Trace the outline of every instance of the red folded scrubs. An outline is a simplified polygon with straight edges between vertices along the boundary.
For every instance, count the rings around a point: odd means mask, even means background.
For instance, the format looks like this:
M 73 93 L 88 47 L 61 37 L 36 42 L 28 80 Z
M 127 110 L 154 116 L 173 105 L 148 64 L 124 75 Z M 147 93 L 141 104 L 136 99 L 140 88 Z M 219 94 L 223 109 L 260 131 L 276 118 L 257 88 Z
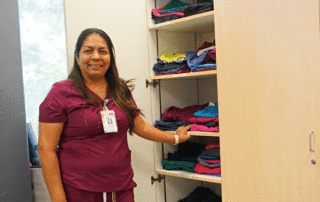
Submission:
M 203 174 L 217 174 L 221 175 L 221 167 L 218 167 L 210 168 L 201 164 L 198 162 L 195 167 L 194 170 L 196 173 Z M 204 160 L 208 163 L 220 163 L 220 160 Z
M 40 106 L 39 121 L 46 123 L 53 123 L 64 122 L 64 126 L 59 144 L 59 148 L 57 152 L 61 173 L 63 183 L 79 189 L 98 192 L 112 192 L 122 190 L 131 189 L 137 185 L 133 180 L 133 172 L 131 164 L 131 152 L 129 149 L 127 139 L 127 132 L 130 124 L 128 118 L 125 113 L 110 100 L 107 105 L 108 110 L 114 110 L 118 127 L 118 132 L 112 133 L 104 133 L 100 112 L 105 101 L 96 95 L 99 104 L 94 104 L 84 100 L 83 96 L 78 92 L 72 84 L 73 80 L 67 80 L 61 82 L 55 83 L 47 96 Z M 109 99 L 109 88 L 105 98 Z M 87 88 L 88 93 L 95 94 Z
M 165 110 L 165 111 L 161 116 L 163 121 L 169 122 L 170 121 L 179 121 L 188 122 L 190 118 L 191 118 L 195 116 L 193 114 L 197 111 L 201 109 L 203 109 L 208 106 L 208 103 L 201 105 L 196 105 L 188 106 L 183 108 L 179 108 L 174 106 L 172 106 Z

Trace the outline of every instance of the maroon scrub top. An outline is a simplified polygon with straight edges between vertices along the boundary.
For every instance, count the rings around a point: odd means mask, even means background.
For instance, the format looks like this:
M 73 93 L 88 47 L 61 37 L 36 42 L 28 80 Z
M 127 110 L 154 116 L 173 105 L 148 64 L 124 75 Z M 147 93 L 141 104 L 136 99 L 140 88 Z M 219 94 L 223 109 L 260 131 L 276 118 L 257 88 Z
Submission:
M 39 113 L 39 122 L 50 123 L 55 123 L 64 122 L 64 125 L 57 152 L 61 174 L 62 183 L 67 184 L 76 188 L 90 191 L 103 192 L 110 192 L 129 189 L 136 187 L 136 183 L 133 180 L 133 172 L 131 164 L 131 152 L 128 146 L 127 137 L 127 133 L 130 124 L 128 118 L 123 110 L 116 106 L 111 99 L 106 106 L 110 110 L 114 110 L 117 122 L 118 132 L 114 133 L 104 133 L 100 112 L 102 108 L 104 101 L 88 88 L 87 91 L 92 94 L 96 95 L 99 104 L 94 104 L 84 100 L 83 96 L 79 93 L 73 85 L 73 80 L 66 80 L 54 84 L 43 102 L 41 103 Z M 107 89 L 106 99 L 109 99 L 109 94 Z

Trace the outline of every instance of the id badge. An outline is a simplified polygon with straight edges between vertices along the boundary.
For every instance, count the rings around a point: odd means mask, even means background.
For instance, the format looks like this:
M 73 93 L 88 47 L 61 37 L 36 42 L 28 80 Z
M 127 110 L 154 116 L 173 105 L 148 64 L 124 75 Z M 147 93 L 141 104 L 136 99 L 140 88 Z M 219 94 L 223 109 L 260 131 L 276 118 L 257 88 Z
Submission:
M 112 110 L 103 110 L 102 112 L 101 110 L 102 121 L 105 134 L 106 133 L 118 132 L 117 124 L 115 114 L 116 113 Z

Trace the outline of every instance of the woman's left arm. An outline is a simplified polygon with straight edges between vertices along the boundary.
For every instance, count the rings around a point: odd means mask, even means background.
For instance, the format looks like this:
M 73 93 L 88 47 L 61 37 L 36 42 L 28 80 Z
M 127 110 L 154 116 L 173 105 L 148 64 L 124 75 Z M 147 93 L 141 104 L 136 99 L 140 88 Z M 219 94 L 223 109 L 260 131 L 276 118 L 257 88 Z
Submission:
M 144 121 L 140 113 L 139 115 L 135 117 L 134 122 L 133 132 L 142 137 L 146 139 L 158 142 L 166 143 L 175 144 L 175 137 L 171 133 L 159 130 L 150 124 Z M 190 129 L 191 125 L 188 126 L 183 126 L 179 127 L 176 131 L 176 133 L 179 137 L 179 143 L 185 142 L 186 141 L 192 137 L 186 133 Z

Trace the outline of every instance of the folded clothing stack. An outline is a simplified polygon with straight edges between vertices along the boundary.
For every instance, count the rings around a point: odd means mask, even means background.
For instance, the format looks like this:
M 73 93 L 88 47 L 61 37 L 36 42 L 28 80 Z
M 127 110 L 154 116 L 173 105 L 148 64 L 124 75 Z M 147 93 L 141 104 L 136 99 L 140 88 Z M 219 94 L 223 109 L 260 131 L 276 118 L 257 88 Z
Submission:
M 164 53 L 159 57 L 157 59 L 157 63 L 155 64 L 154 65 L 153 69 L 156 74 L 156 75 L 163 74 L 182 73 L 181 71 L 187 70 L 187 72 L 190 72 L 187 62 L 185 54 L 168 53 Z
M 222 201 L 221 197 L 217 195 L 208 188 L 199 186 L 191 193 L 185 198 L 178 201 L 179 202 L 220 202 Z
M 214 6 L 213 5 L 213 0 L 197 0 L 195 4 L 192 5 L 188 3 L 185 3 L 179 0 L 171 0 L 166 6 L 159 8 L 153 8 L 151 14 L 152 14 L 152 18 L 156 24 L 168 21 L 174 20 L 180 18 L 197 14 L 213 10 Z
M 190 131 L 211 132 L 219 132 L 219 124 L 218 103 L 211 102 L 201 105 L 194 105 L 188 106 L 184 108 L 180 108 L 173 106 L 169 107 L 161 116 L 162 120 L 157 120 L 153 123 L 155 127 L 161 130 L 169 131 L 173 131 L 177 130 L 180 126 L 184 126 L 191 125 Z
M 167 170 L 181 170 L 189 172 L 195 172 L 195 173 L 211 175 L 216 176 L 221 176 L 220 155 L 220 146 L 219 141 L 215 141 L 210 143 L 206 145 L 204 144 L 187 141 L 178 145 L 178 150 L 172 153 L 169 152 L 167 159 L 162 160 L 161 163 L 162 167 Z

